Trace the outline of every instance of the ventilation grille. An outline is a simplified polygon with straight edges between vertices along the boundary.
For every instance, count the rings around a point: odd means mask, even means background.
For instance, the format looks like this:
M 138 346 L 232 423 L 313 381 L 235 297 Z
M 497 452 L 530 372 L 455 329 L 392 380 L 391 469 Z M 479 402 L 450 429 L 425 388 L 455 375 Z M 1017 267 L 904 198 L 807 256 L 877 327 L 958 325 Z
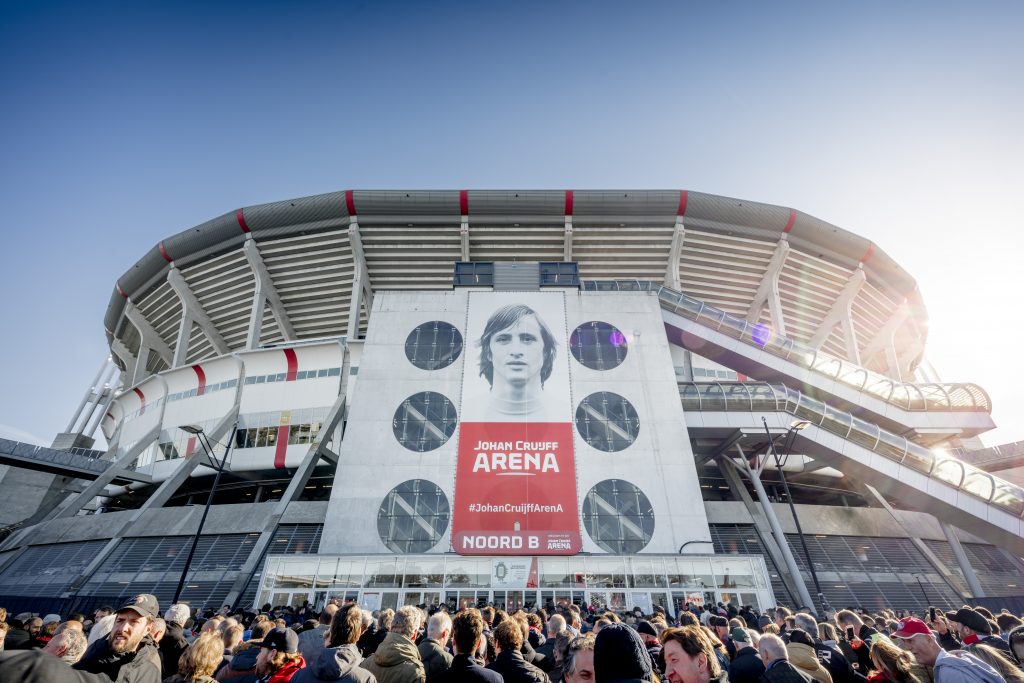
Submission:
M 0 576 L 0 595 L 11 595 L 27 597 L 58 597 L 87 566 L 106 544 L 105 540 L 57 544 L 44 546 L 30 547 L 7 568 Z

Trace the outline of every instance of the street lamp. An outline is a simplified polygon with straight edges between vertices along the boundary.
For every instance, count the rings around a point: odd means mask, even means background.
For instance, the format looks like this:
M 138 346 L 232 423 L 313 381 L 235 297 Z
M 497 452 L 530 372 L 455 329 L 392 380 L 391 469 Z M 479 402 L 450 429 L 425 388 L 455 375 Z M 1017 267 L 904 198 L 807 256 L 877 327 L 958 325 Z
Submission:
M 815 589 L 823 610 L 828 611 L 830 606 L 822 591 L 798 516 L 793 501 L 783 469 L 783 464 L 775 445 L 775 441 L 770 432 L 766 418 L 762 417 L 769 444 L 794 521 L 799 538 L 804 551 L 810 573 L 815 586 Z M 797 432 L 809 427 L 812 423 L 807 420 L 797 420 L 792 422 L 784 437 L 785 451 L 788 459 Z
M 181 430 L 196 436 L 208 457 L 209 462 L 216 472 L 198 527 L 194 535 L 190 549 L 185 561 L 181 576 L 173 597 L 172 604 L 178 602 L 184 587 L 189 569 L 192 561 L 216 490 L 225 467 L 227 458 L 230 452 L 232 441 L 225 448 L 225 452 L 220 462 L 216 458 L 212 445 L 202 426 L 194 425 L 181 425 Z

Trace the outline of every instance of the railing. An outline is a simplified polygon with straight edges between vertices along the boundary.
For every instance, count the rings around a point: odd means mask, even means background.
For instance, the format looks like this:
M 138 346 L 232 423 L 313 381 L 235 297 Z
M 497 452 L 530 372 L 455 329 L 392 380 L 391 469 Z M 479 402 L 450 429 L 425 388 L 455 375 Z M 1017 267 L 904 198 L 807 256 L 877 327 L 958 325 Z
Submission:
M 72 467 L 98 474 L 104 472 L 111 463 L 101 460 L 93 454 L 98 453 L 102 455 L 100 451 L 89 451 L 88 455 L 75 452 L 76 449 L 65 451 L 0 438 L 0 452 L 14 457 L 60 466 Z
M 716 382 L 710 383 L 680 382 L 679 391 L 684 410 L 711 411 L 784 411 L 898 463 L 927 475 L 1018 517 L 1024 517 L 1024 489 L 949 455 L 931 450 L 822 402 L 811 398 L 785 385 L 756 382 Z
M 1019 459 L 1024 458 L 1024 440 L 973 450 L 959 448 L 950 450 L 952 454 L 965 461 L 982 467 L 1006 463 Z
M 597 281 L 583 281 L 583 289 L 589 291 L 646 291 L 656 293 L 664 308 L 783 359 L 874 396 L 908 411 L 960 411 L 991 412 L 991 400 L 982 387 L 968 383 L 941 384 L 931 383 L 921 384 L 903 383 L 777 334 L 768 325 L 748 322 L 682 293 L 654 282 L 638 280 L 621 280 Z

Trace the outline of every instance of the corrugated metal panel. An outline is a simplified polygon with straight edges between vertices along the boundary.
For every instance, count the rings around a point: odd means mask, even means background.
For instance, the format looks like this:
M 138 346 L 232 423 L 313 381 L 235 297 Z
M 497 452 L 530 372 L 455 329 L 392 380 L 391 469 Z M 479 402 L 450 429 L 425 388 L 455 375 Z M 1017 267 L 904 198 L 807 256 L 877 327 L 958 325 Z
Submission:
M 0 594 L 30 597 L 57 597 L 70 586 L 71 582 L 87 567 L 89 563 L 106 544 L 105 540 L 58 544 L 30 547 L 0 574 Z
M 540 289 L 540 272 L 539 263 L 494 263 L 494 291 L 528 291 Z

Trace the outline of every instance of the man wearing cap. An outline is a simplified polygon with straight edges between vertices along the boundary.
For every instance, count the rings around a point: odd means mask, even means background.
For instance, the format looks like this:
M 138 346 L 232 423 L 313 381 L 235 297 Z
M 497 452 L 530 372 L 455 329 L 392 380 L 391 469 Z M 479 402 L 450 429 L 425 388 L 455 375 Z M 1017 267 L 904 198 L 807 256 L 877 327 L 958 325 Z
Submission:
M 730 635 L 729 622 L 727 618 L 719 615 L 713 615 L 708 621 L 710 627 L 725 647 L 730 661 L 735 658 L 737 650 L 736 644 L 731 641 Z
M 662 647 L 658 638 L 657 631 L 649 621 L 645 620 L 638 621 L 636 629 L 648 652 L 651 658 L 655 673 L 658 673 L 659 678 L 663 676 L 663 666 Z
M 973 609 L 965 607 L 953 612 L 946 613 L 946 617 L 958 634 L 964 648 L 970 651 L 977 644 L 985 644 L 1000 651 L 1012 660 L 1013 656 L 1007 642 L 998 635 L 993 635 L 990 622 L 979 612 Z
M 159 605 L 154 595 L 140 593 L 117 610 L 113 626 L 108 636 L 93 643 L 73 668 L 91 673 L 104 674 L 118 683 L 159 683 L 162 679 L 159 653 L 151 635 L 154 620 L 159 616 Z
M 259 643 L 260 652 L 256 660 L 256 670 L 253 676 L 240 679 L 246 683 L 288 683 L 297 672 L 305 667 L 305 662 L 299 651 L 299 643 L 298 634 L 289 628 L 274 628 L 268 632 L 263 641 Z
M 752 642 L 750 635 L 745 629 L 737 627 L 732 629 L 730 636 L 737 648 L 736 654 L 729 666 L 728 675 L 730 683 L 757 683 L 765 670 L 765 666 Z
M 928 626 L 920 619 L 909 617 L 900 621 L 897 630 L 891 635 L 903 648 L 913 654 L 918 663 L 931 669 L 934 683 L 1004 683 L 1002 677 L 990 666 L 965 650 L 953 650 L 948 652 L 942 649 Z

